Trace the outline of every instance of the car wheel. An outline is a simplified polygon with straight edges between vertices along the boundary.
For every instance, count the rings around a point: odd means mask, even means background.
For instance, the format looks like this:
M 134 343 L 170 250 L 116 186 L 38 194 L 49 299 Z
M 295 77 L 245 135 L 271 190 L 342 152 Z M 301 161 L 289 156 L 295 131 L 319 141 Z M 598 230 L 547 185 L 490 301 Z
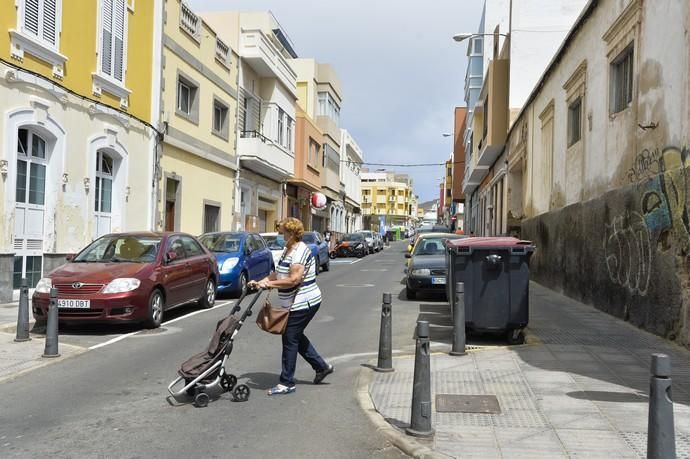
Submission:
M 216 286 L 214 281 L 211 277 L 207 281 L 205 289 L 199 302 L 202 308 L 207 309 L 212 308 L 215 302 L 216 294 Z
M 318 275 L 319 275 L 321 271 L 321 266 L 320 259 L 318 256 L 315 260 L 315 274 Z
M 236 292 L 236 296 L 239 297 L 246 294 L 247 292 L 247 282 L 248 284 L 247 276 L 245 272 L 242 272 L 240 276 L 238 289 Z
M 407 299 L 412 300 L 416 299 L 417 293 L 416 291 L 411 289 L 408 287 L 406 287 L 406 295 Z
M 154 289 L 150 296 L 148 303 L 148 313 L 146 321 L 146 327 L 152 329 L 160 327 L 163 317 L 165 306 L 165 300 L 163 294 L 159 289 Z

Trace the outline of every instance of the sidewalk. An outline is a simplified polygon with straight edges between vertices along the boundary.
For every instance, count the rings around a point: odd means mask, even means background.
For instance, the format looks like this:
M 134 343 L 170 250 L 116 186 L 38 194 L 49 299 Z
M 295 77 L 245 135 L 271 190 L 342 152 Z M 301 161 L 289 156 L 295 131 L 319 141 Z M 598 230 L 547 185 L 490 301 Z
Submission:
M 677 458 L 690 458 L 690 352 L 599 311 L 531 282 L 528 344 L 520 346 L 488 346 L 470 350 L 466 356 L 453 357 L 444 352 L 433 352 L 438 345 L 432 342 L 431 373 L 434 436 L 432 440 L 417 440 L 404 434 L 404 427 L 409 426 L 414 364 L 414 356 L 395 358 L 393 373 L 376 373 L 366 368 L 362 370 L 360 401 L 378 411 L 378 424 L 391 435 L 392 441 L 414 457 L 440 456 L 493 458 L 622 457 L 646 457 L 647 419 L 650 354 L 661 351 L 671 356 L 677 452 Z M 436 394 L 496 395 L 502 414 L 436 413 Z M 446 309 L 439 309 L 438 323 L 449 322 Z M 381 416 L 393 426 L 382 425 Z
M 24 342 L 13 342 L 16 335 L 17 310 L 18 302 L 5 304 L 0 304 L 0 384 L 5 381 L 37 368 L 61 361 L 86 351 L 86 349 L 76 346 L 59 343 L 59 349 L 60 357 L 52 358 L 45 358 L 41 357 L 44 351 L 45 344 L 44 335 L 38 334 L 31 334 L 31 340 Z M 30 323 L 33 327 L 33 318 L 30 312 Z

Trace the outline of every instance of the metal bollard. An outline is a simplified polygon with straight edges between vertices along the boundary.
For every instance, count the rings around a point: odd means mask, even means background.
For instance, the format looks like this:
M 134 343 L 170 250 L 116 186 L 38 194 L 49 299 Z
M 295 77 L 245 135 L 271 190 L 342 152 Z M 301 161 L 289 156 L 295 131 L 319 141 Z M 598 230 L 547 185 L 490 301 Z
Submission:
M 378 360 L 377 367 L 373 370 L 380 372 L 390 372 L 394 371 L 392 364 L 392 340 L 391 336 L 392 330 L 392 297 L 391 293 L 383 293 L 379 345 Z
M 27 278 L 22 278 L 21 283 L 18 310 L 18 314 L 15 342 L 22 342 L 31 340 L 29 333 L 29 312 L 28 289 Z
M 417 334 L 412 401 L 411 416 L 411 421 L 410 426 L 405 430 L 408 435 L 419 437 L 429 437 L 435 435 L 431 423 L 432 414 L 431 393 L 430 368 L 430 352 L 429 325 L 428 321 L 417 321 Z
M 57 288 L 51 288 L 50 293 L 50 300 L 48 312 L 46 331 L 46 338 L 44 352 L 41 356 L 47 358 L 59 357 L 60 355 L 58 351 L 58 317 L 57 294 Z
M 452 348 L 449 354 L 455 356 L 459 356 L 466 355 L 466 344 L 465 321 L 464 282 L 456 282 L 455 307 L 453 313 L 453 320 L 454 324 L 453 329 L 453 339 Z
M 652 354 L 649 400 L 648 425 L 647 459 L 676 459 L 673 405 L 671 393 L 671 364 L 669 356 L 664 354 Z

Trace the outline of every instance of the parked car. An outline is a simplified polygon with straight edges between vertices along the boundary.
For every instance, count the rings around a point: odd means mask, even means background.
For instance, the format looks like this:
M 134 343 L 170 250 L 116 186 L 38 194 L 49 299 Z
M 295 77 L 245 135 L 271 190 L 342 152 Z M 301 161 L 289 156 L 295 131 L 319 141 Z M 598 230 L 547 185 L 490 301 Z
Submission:
M 197 239 L 190 235 L 182 233 L 137 232 L 109 234 L 95 240 L 75 256 L 67 256 L 68 262 L 50 273 L 38 282 L 32 298 L 33 315 L 37 322 L 46 322 L 51 288 L 57 289 L 58 320 L 63 321 L 85 322 L 90 321 L 131 322 L 144 322 L 148 328 L 157 328 L 161 323 L 166 310 L 197 300 L 204 309 L 214 305 L 219 274 L 215 258 Z
M 272 254 L 274 266 L 277 266 L 281 257 L 286 246 L 286 242 L 282 235 L 276 232 L 270 232 L 268 233 L 260 233 L 261 236 L 265 241 L 268 247 Z
M 368 230 L 362 230 L 358 232 L 360 233 L 364 236 L 366 244 L 368 251 L 368 253 L 373 253 L 377 251 L 378 251 L 377 246 L 375 243 L 374 238 L 374 234 L 372 231 Z
M 301 240 L 309 246 L 316 261 L 317 273 L 321 271 L 327 271 L 330 269 L 329 246 L 321 234 L 315 231 L 306 231 Z
M 375 232 L 374 235 L 374 240 L 376 248 L 376 251 L 380 251 L 384 249 L 384 243 L 383 238 L 380 234 Z
M 408 299 L 415 299 L 419 291 L 441 291 L 445 293 L 447 272 L 446 257 L 443 241 L 462 238 L 466 236 L 447 233 L 423 233 L 418 238 L 410 253 L 404 254 L 408 259 L 406 286 L 406 295 Z
M 229 294 L 237 297 L 246 292 L 249 280 L 258 280 L 270 274 L 274 269 L 273 256 L 262 237 L 258 233 L 242 232 L 216 232 L 203 234 L 199 239 L 206 247 L 215 254 L 220 275 L 218 283 L 218 293 Z
M 368 251 L 364 235 L 358 231 L 357 233 L 346 233 L 338 242 L 335 247 L 330 253 L 330 258 L 343 257 L 351 257 L 355 256 L 361 258 L 367 255 Z

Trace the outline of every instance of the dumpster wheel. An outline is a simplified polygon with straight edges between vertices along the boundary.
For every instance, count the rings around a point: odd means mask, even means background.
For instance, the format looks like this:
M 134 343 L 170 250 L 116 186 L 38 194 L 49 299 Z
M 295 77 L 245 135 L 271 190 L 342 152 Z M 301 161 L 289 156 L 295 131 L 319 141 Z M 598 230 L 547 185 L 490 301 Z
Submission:
M 509 345 L 519 345 L 524 344 L 525 340 L 525 335 L 523 329 L 515 329 L 507 332 L 507 341 Z

